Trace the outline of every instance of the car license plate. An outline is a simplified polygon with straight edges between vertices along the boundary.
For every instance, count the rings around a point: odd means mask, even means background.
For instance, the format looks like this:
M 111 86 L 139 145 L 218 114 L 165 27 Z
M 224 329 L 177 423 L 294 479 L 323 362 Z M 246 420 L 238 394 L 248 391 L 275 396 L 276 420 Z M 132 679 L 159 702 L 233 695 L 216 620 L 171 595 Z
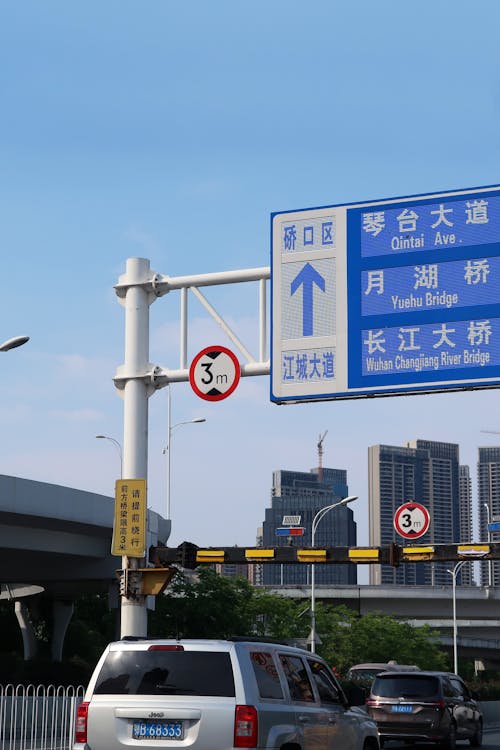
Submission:
M 174 739 L 179 740 L 183 739 L 183 725 L 181 721 L 168 722 L 148 721 L 133 722 L 133 739 Z
M 399 705 L 393 705 L 391 709 L 393 713 L 411 713 L 413 709 L 413 706 L 409 704 L 404 704 Z

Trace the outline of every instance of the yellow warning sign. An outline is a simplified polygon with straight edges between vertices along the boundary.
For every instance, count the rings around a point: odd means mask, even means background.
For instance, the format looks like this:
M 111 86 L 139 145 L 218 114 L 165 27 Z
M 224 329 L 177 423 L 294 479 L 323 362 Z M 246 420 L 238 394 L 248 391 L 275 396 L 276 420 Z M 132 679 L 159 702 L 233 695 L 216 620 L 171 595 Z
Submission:
M 140 558 L 144 556 L 146 551 L 146 479 L 120 479 L 115 482 L 115 509 L 111 555 L 126 556 Z

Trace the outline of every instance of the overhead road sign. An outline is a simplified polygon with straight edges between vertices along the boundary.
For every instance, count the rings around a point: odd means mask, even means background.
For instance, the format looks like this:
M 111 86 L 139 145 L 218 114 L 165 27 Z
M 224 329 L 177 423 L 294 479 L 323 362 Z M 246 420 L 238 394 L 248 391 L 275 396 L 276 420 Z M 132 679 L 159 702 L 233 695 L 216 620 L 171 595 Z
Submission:
M 500 531 L 500 521 L 496 522 L 489 523 L 487 527 L 489 532 L 494 531 Z
M 241 368 L 236 355 L 228 349 L 222 346 L 209 346 L 198 353 L 191 363 L 189 374 L 189 378 L 192 389 L 200 398 L 210 401 L 217 401 L 227 398 L 236 388 L 240 380 Z
M 276 213 L 272 215 L 272 253 L 271 400 L 280 403 L 494 387 L 500 386 L 500 186 L 479 188 Z
M 430 523 L 430 516 L 426 507 L 421 504 L 413 502 L 407 502 L 399 507 L 396 511 L 394 517 L 394 526 L 397 533 L 407 539 L 416 539 L 421 537 L 428 531 Z

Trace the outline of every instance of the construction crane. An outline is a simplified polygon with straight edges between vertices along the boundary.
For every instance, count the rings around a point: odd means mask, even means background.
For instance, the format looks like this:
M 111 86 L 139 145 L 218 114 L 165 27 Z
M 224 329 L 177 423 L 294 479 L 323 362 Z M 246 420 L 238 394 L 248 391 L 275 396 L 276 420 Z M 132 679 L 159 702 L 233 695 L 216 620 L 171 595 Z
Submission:
M 318 456 L 318 479 L 321 483 L 323 479 L 323 443 L 328 431 L 327 429 L 323 434 L 319 436 L 319 439 L 317 444 Z

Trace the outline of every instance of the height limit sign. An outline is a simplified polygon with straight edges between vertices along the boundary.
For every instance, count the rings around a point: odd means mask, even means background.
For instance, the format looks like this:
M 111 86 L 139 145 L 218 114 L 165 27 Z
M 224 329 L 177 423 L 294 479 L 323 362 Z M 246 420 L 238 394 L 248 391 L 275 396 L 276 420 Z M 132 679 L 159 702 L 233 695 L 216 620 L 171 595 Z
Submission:
M 394 521 L 394 527 L 398 534 L 407 539 L 416 539 L 421 537 L 428 531 L 430 523 L 430 516 L 426 507 L 419 503 L 413 502 L 407 502 L 399 507 L 395 512 Z
M 241 371 L 239 361 L 233 352 L 223 346 L 210 346 L 198 353 L 191 363 L 189 374 L 189 378 L 192 389 L 200 398 L 210 401 L 218 401 L 227 398 L 236 388 L 239 382 Z

